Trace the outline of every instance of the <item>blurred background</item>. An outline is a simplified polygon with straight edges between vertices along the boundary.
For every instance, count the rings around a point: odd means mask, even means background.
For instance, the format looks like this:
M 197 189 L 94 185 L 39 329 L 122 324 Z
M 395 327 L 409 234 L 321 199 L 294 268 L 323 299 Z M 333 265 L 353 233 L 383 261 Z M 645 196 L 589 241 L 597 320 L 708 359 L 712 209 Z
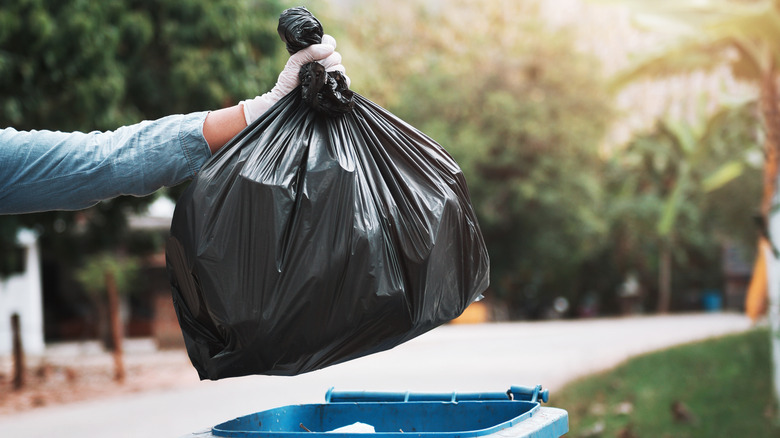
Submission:
M 275 31 L 281 9 L 306 4 L 338 42 L 354 90 L 381 105 L 442 144 L 463 168 L 491 257 L 491 285 L 484 300 L 470 307 L 459 322 L 550 320 L 700 311 L 743 311 L 759 242 L 766 233 L 767 202 L 766 161 L 777 148 L 778 134 L 767 115 L 777 114 L 777 71 L 780 60 L 780 8 L 777 1 L 588 1 L 584 0 L 396 1 L 125 0 L 112 2 L 29 0 L 0 3 L 0 126 L 28 130 L 107 130 L 161 116 L 225 107 L 269 90 L 288 56 Z M 0 355 L 10 355 L 13 337 L 9 317 L 20 315 L 25 348 L 31 355 L 62 341 L 98 340 L 111 348 L 109 292 L 116 291 L 124 337 L 153 340 L 157 348 L 181 348 L 183 344 L 172 306 L 164 260 L 164 245 L 180 185 L 145 198 L 121 197 L 82 211 L 0 217 Z
M 700 310 L 707 308 L 743 309 L 760 227 L 764 130 L 757 101 L 760 84 L 733 72 L 733 53 L 712 50 L 690 55 L 709 60 L 706 70 L 675 58 L 677 44 L 695 30 L 698 21 L 641 21 L 644 2 L 589 2 L 577 0 L 480 2 L 378 1 L 323 1 L 305 3 L 337 39 L 355 91 L 380 104 L 438 141 L 454 156 L 464 171 L 491 257 L 491 286 L 478 317 L 493 320 L 524 320 Z M 130 1 L 103 3 L 40 0 L 3 5 L 0 15 L 0 125 L 19 129 L 108 130 L 145 119 L 227 106 L 270 89 L 287 56 L 275 31 L 278 14 L 290 2 L 258 1 Z M 183 187 L 175 187 L 148 198 L 122 197 L 83 211 L 0 217 L 0 265 L 4 279 L 35 269 L 41 276 L 43 337 L 46 342 L 95 338 L 105 332 L 103 270 L 114 262 L 129 336 L 176 337 L 163 256 L 173 202 Z M 654 55 L 669 68 L 662 77 L 636 67 Z M 29 231 L 25 247 L 17 236 L 22 229 Z M 39 254 L 29 262 L 24 254 L 31 247 Z

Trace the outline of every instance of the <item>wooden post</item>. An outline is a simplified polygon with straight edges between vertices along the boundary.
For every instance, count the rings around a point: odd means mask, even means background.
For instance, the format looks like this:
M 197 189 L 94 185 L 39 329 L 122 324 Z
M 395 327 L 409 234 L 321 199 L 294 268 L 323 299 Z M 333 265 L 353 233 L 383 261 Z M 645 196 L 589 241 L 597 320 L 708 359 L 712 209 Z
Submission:
M 119 295 L 113 273 L 107 270 L 105 276 L 108 299 L 111 336 L 113 345 L 113 355 L 115 366 L 115 371 L 114 380 L 123 384 L 125 377 L 125 372 L 123 360 L 123 350 L 122 341 L 123 337 L 119 306 Z
M 671 291 L 672 257 L 671 244 L 668 242 L 662 242 L 662 246 L 660 250 L 659 271 L 659 297 L 657 305 L 657 312 L 661 314 L 668 313 L 670 308 L 671 296 Z
M 14 313 L 11 317 L 11 322 L 13 341 L 13 362 L 14 366 L 13 377 L 13 388 L 16 390 L 23 388 L 25 381 L 25 367 L 24 354 L 21 335 L 21 330 L 20 317 L 18 313 Z

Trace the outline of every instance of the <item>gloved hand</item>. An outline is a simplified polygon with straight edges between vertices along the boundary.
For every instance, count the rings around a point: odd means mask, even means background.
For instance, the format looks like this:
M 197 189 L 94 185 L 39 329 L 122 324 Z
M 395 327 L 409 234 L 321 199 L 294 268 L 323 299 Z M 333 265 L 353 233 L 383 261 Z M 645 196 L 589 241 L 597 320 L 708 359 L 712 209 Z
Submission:
M 331 35 L 323 35 L 321 44 L 312 45 L 290 56 L 283 70 L 280 74 L 275 85 L 272 90 L 260 96 L 239 103 L 242 104 L 247 125 L 252 123 L 280 99 L 293 90 L 299 85 L 299 70 L 303 65 L 316 60 L 325 67 L 327 71 L 340 71 L 344 73 L 345 69 L 341 63 L 341 55 L 335 51 L 336 41 Z M 349 77 L 346 81 L 349 85 Z

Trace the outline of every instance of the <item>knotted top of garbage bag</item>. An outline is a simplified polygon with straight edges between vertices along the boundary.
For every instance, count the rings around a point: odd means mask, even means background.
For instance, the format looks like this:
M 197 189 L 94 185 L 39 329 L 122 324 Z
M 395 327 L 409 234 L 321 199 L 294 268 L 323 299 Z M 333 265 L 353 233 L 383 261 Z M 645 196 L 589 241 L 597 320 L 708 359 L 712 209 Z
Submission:
M 285 44 L 290 55 L 295 53 L 313 44 L 320 44 L 324 33 L 321 23 L 304 7 L 295 7 L 284 10 L 280 16 L 277 31 L 280 37 Z
M 340 71 L 326 72 L 324 67 L 316 61 L 302 66 L 299 75 L 303 100 L 317 111 L 333 117 L 350 112 L 354 108 L 353 97 L 353 92 L 349 90 L 345 76 Z M 284 10 L 280 16 L 277 30 L 288 51 L 291 55 L 313 44 L 320 44 L 324 33 L 321 23 L 304 7 L 295 7 Z

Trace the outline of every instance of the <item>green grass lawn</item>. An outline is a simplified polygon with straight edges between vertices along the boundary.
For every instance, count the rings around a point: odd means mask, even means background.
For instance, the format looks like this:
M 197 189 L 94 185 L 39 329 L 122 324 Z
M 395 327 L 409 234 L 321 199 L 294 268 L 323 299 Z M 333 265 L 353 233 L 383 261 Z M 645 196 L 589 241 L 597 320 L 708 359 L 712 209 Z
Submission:
M 614 369 L 578 380 L 553 393 L 549 405 L 569 411 L 570 432 L 566 437 L 640 437 L 780 437 L 780 424 L 777 420 L 778 410 L 772 394 L 769 334 L 766 329 L 756 329 L 744 333 L 681 346 L 631 359 Z

